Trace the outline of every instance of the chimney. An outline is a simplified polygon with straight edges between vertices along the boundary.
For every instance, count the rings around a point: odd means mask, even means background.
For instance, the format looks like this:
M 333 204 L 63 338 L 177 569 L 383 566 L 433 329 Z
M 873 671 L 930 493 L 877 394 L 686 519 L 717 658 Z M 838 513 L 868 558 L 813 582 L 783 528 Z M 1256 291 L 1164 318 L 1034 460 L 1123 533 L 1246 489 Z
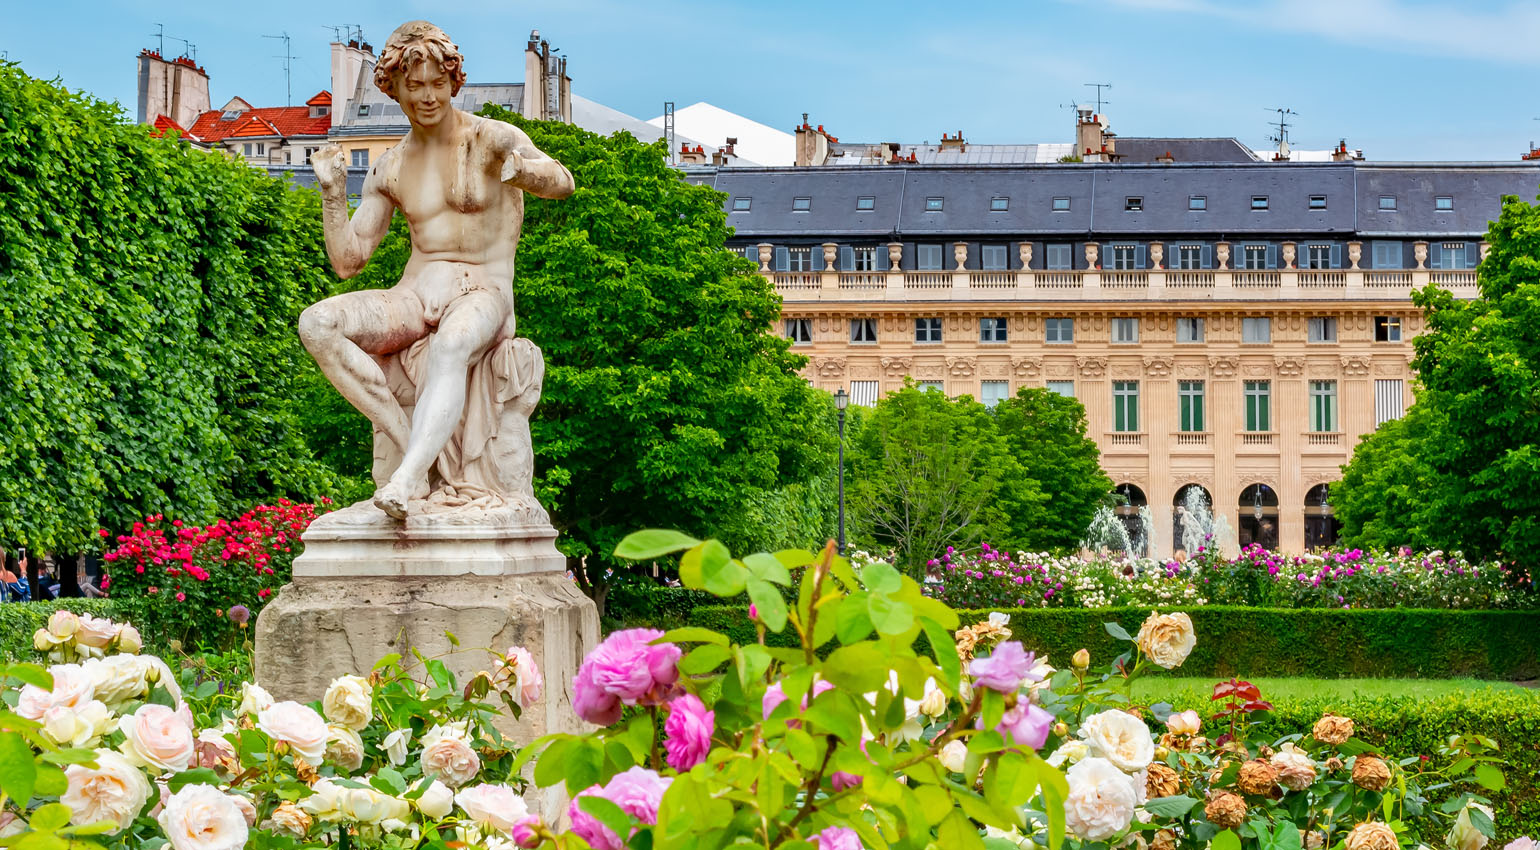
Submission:
M 567 58 L 552 53 L 549 43 L 542 38 L 538 30 L 532 30 L 526 44 L 524 85 L 521 112 L 526 118 L 571 123 L 571 78 L 567 75 Z
M 1331 158 L 1333 162 L 1354 161 L 1363 161 L 1363 156 L 1361 150 L 1353 149 L 1347 149 L 1345 139 L 1339 141 L 1338 147 L 1333 150 Z
M 944 132 L 942 136 L 941 150 L 956 150 L 960 152 L 966 151 L 966 144 L 960 129 L 955 136 L 949 136 Z
M 699 165 L 704 165 L 707 161 L 707 156 L 702 145 L 697 145 L 692 148 L 687 144 L 682 144 L 680 152 L 680 161 L 682 164 Z
M 350 106 L 356 106 L 355 94 L 360 91 L 359 83 L 367 68 L 372 71 L 375 59 L 371 46 L 356 39 L 345 42 L 337 41 L 331 43 L 331 86 L 332 98 L 331 111 L 334 125 L 351 114 L 348 110 Z M 366 81 L 365 89 L 371 84 Z
M 880 157 L 885 163 L 894 164 L 900 162 L 899 151 L 900 146 L 899 143 L 889 143 L 881 143 L 878 147 Z
M 211 109 L 207 71 L 185 56 L 167 60 L 159 52 L 145 49 L 138 55 L 137 105 L 137 121 L 142 124 L 153 124 L 157 116 L 164 115 L 185 128 L 190 128 L 200 114 Z
M 825 164 L 828 158 L 830 137 L 825 133 L 821 125 L 814 129 L 808 122 L 808 114 L 804 113 L 801 125 L 796 128 L 796 155 L 795 164 L 800 167 L 805 166 L 820 166 Z
M 1110 131 L 1110 127 L 1105 116 L 1096 114 L 1088 107 L 1082 106 L 1077 108 L 1076 142 L 1075 151 L 1085 162 L 1111 162 L 1115 156 L 1115 134 Z
M 1168 149 L 1160 156 L 1156 158 L 1156 162 L 1163 164 L 1170 164 L 1175 162 L 1174 157 Z

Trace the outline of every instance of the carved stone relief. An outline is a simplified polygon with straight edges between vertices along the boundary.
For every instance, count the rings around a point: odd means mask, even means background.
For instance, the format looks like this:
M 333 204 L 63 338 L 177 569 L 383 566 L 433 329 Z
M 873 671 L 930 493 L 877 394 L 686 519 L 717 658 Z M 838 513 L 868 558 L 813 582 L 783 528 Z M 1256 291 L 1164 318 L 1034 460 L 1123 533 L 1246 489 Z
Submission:
M 1055 378 L 1072 378 L 1075 374 L 1075 368 L 1074 364 L 1064 363 L 1051 363 L 1044 366 L 1044 372 L 1048 377 Z
M 1242 372 L 1246 377 L 1255 378 L 1265 378 L 1270 377 L 1273 373 L 1273 368 L 1263 364 L 1244 364 L 1242 367 Z
M 1367 356 L 1346 356 L 1341 359 L 1342 367 L 1345 375 L 1352 377 L 1361 377 L 1370 374 L 1371 362 Z
M 1277 373 L 1280 377 L 1296 377 L 1304 373 L 1305 366 L 1305 362 L 1303 358 L 1297 357 L 1276 357 L 1275 362 Z
M 1224 357 L 1209 357 L 1209 366 L 1211 374 L 1217 378 L 1227 378 L 1234 377 L 1238 368 L 1239 358 L 1231 356 Z
M 834 378 L 843 376 L 846 368 L 846 362 L 844 358 L 832 357 L 824 357 L 822 358 L 815 358 L 813 362 L 819 376 L 825 378 Z
M 976 369 L 976 358 L 970 357 L 948 357 L 946 363 L 952 377 L 969 377 L 973 375 Z
M 1403 364 L 1396 362 L 1377 361 L 1374 365 L 1374 374 L 1387 377 L 1398 377 L 1404 374 Z
M 1081 375 L 1092 378 L 1102 377 L 1105 373 L 1107 365 L 1107 358 L 1103 357 L 1078 357 L 1077 362 Z
M 1173 366 L 1173 358 L 1168 356 L 1144 357 L 1145 374 L 1154 377 L 1165 377 L 1171 374 Z
M 912 362 L 912 358 L 904 357 L 882 357 L 880 363 L 887 377 L 901 378 L 909 374 Z
M 1024 378 L 1035 378 L 1041 373 L 1042 369 L 1041 358 L 1014 358 L 1012 361 L 1012 367 L 1016 376 Z
M 1011 374 L 1011 365 L 1008 363 L 985 363 L 980 365 L 979 370 L 982 376 L 988 378 L 1008 378 Z

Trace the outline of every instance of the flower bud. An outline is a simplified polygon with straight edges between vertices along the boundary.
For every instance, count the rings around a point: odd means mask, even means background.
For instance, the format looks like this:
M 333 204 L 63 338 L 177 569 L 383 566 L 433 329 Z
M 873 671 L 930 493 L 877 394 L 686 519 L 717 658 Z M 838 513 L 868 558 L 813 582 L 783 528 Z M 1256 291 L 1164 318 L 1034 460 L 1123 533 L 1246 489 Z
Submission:
M 1082 670 L 1087 669 L 1090 663 L 1090 655 L 1087 649 L 1081 648 L 1075 652 L 1072 658 L 1072 664 L 1075 669 Z
M 1054 724 L 1052 730 L 1054 735 L 1060 737 L 1064 737 L 1068 735 L 1069 730 L 1067 724 L 1061 721 Z
M 138 654 L 143 647 L 142 637 L 137 629 L 130 624 L 122 624 L 118 634 L 118 651 L 125 654 Z

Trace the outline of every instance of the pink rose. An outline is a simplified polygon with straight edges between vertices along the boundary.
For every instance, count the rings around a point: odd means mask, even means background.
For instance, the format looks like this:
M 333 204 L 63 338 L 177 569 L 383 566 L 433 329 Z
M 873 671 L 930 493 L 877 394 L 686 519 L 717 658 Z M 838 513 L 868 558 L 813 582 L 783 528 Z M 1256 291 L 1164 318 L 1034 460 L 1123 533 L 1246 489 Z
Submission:
M 684 772 L 705 761 L 711 746 L 711 738 L 714 731 L 714 712 L 708 711 L 700 699 L 691 693 L 673 700 L 669 705 L 670 713 L 664 725 L 666 736 L 665 743 L 668 765 L 678 771 Z
M 768 687 L 762 701 L 762 717 L 767 720 L 777 707 L 787 699 L 782 683 L 777 682 Z M 833 688 L 833 684 L 825 680 L 819 679 L 813 683 L 813 694 L 815 698 L 820 694 Z M 801 702 L 801 709 L 806 710 L 808 701 L 806 695 Z M 800 726 L 799 721 L 792 721 L 790 725 L 794 728 Z
M 321 765 L 323 759 L 329 734 L 325 720 L 313 709 L 293 701 L 277 702 L 258 712 L 256 725 L 258 729 L 275 741 L 288 745 L 291 750 L 313 766 Z
M 461 789 L 455 795 L 455 801 L 471 820 L 491 829 L 510 835 L 517 824 L 529 815 L 527 806 L 523 798 L 507 784 L 482 784 Z
M 540 700 L 543 694 L 543 677 L 529 650 L 521 646 L 510 647 L 504 657 L 502 667 L 494 678 L 494 684 L 500 689 L 506 689 L 511 691 L 515 703 L 526 709 Z
M 1020 641 L 1007 641 L 998 645 L 990 656 L 973 660 L 968 670 L 977 685 L 1008 694 L 1015 694 L 1024 682 L 1037 680 L 1031 671 L 1035 663 L 1034 653 L 1024 651 Z
M 615 776 L 604 786 L 595 785 L 579 793 L 570 805 L 568 812 L 572 822 L 572 831 L 589 843 L 593 850 L 622 850 L 630 835 L 623 841 L 615 832 L 581 809 L 579 802 L 583 796 L 598 796 L 607 799 L 644 824 L 656 824 L 661 799 L 672 780 L 662 777 L 655 772 L 641 767 L 634 767 Z
M 462 724 L 436 725 L 424 733 L 421 739 L 422 746 L 421 765 L 424 775 L 435 775 L 451 788 L 457 788 L 469 782 L 479 774 L 481 767 L 479 757 L 471 746 Z
M 107 619 L 95 617 L 89 614 L 80 614 L 79 623 L 75 636 L 76 642 L 81 645 L 96 648 L 105 648 L 117 637 L 119 628 L 117 624 Z
M 662 637 L 663 632 L 652 629 L 631 629 L 612 633 L 587 657 L 580 668 L 579 678 L 587 671 L 587 680 L 591 685 L 629 705 L 657 705 L 665 701 L 669 687 L 678 680 L 677 663 L 682 654 L 678 646 L 671 643 L 652 645 L 652 641 Z
M 24 685 L 20 691 L 16 713 L 24 718 L 40 721 L 50 709 L 61 707 L 76 709 L 82 708 L 95 697 L 95 682 L 85 668 L 77 664 L 59 664 L 48 668 L 53 680 L 53 690 L 46 690 L 33 685 Z
M 862 784 L 863 780 L 861 776 L 843 771 L 834 771 L 830 778 L 832 790 L 838 792 L 846 790 L 850 788 L 858 787 Z
M 611 725 L 621 719 L 622 705 L 619 698 L 607 692 L 594 682 L 591 667 L 585 663 L 573 679 L 573 708 L 580 718 L 589 723 L 601 726 Z
M 133 715 L 120 718 L 119 728 L 126 738 L 120 746 L 128 761 L 146 768 L 155 774 L 166 772 L 178 772 L 188 769 L 195 761 L 195 746 L 192 730 L 177 711 L 165 706 L 154 704 L 144 704 Z
M 1054 722 L 1054 717 L 1041 707 L 1022 700 L 1005 712 L 997 729 L 1007 741 L 1037 749 L 1043 746 Z
M 853 829 L 845 827 L 829 826 L 813 836 L 813 842 L 819 850 L 864 850 L 858 835 Z
M 525 850 L 535 850 L 542 842 L 539 832 L 541 821 L 537 815 L 528 815 L 516 821 L 510 834 L 515 845 Z

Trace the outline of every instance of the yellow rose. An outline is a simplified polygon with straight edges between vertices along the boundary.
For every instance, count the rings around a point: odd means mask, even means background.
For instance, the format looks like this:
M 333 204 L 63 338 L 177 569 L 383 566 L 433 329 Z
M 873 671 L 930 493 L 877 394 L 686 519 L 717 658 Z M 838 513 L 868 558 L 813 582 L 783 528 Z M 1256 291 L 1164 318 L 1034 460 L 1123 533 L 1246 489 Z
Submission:
M 1186 659 L 1195 645 L 1195 633 L 1189 616 L 1185 613 L 1163 615 L 1153 612 L 1141 626 L 1135 640 L 1139 649 L 1157 665 L 1168 670 L 1180 666 Z

